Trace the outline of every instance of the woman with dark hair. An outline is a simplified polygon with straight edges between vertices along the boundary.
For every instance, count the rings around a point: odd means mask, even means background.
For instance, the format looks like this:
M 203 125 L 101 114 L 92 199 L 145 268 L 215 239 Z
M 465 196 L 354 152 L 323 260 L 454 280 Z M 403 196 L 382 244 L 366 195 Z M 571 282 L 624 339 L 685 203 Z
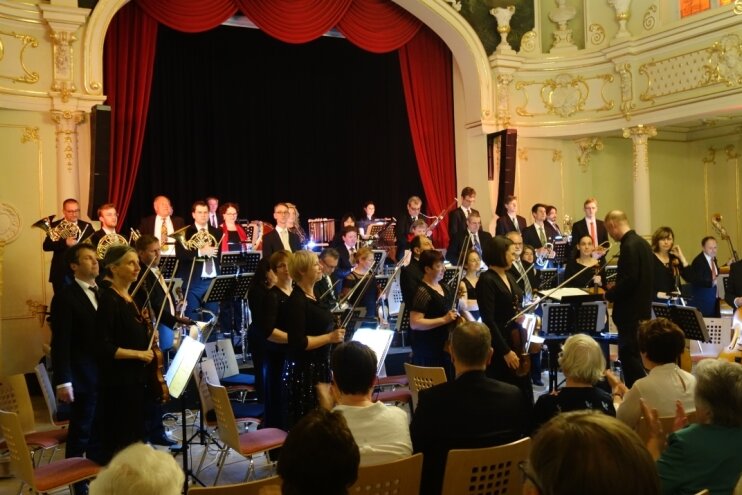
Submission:
M 371 248 L 364 246 L 351 255 L 351 261 L 354 265 L 350 272 L 343 281 L 339 299 L 345 298 L 350 291 L 362 280 L 366 277 L 364 284 L 368 283 L 366 291 L 362 294 L 362 298 L 357 307 L 364 307 L 366 310 L 366 318 L 374 318 L 376 314 L 376 302 L 378 291 L 374 275 L 367 272 L 372 269 L 374 262 L 374 254 Z M 363 286 L 356 288 L 352 296 L 348 301 L 349 304 L 354 304 L 361 294 Z
M 602 286 L 605 274 L 602 265 L 604 261 L 603 257 L 595 257 L 595 248 L 592 238 L 587 235 L 578 240 L 577 247 L 577 254 L 575 259 L 569 260 L 566 267 L 564 276 L 567 281 L 581 271 L 583 272 L 567 283 L 566 287 L 581 288 L 585 288 L 598 286 Z
M 340 225 L 330 243 L 330 247 L 337 248 L 343 244 L 343 233 L 346 227 L 356 227 L 357 225 L 355 218 L 352 213 L 345 213 L 341 218 Z
M 219 215 L 224 220 L 220 227 L 222 234 L 220 242 L 220 252 L 240 252 L 244 250 L 248 241 L 246 232 L 237 222 L 239 212 L 239 208 L 236 203 L 228 202 L 221 205 L 219 209 Z
M 689 278 L 690 267 L 679 246 L 674 244 L 674 233 L 670 227 L 662 226 L 657 229 L 652 236 L 651 246 L 655 256 L 653 266 L 654 296 L 657 301 L 664 302 L 671 298 L 671 294 L 679 292 L 682 284 L 682 278 Z
M 262 258 L 258 264 L 248 292 L 248 301 L 251 317 L 251 322 L 247 333 L 248 346 L 253 362 L 255 372 L 255 383 L 259 401 L 264 402 L 265 394 L 263 376 L 265 353 L 265 300 L 269 291 L 276 284 L 276 275 L 271 269 L 269 259 Z
M 148 386 L 147 365 L 155 358 L 150 346 L 153 329 L 147 319 L 148 315 L 140 310 L 129 293 L 129 287 L 137 279 L 140 269 L 139 259 L 135 249 L 127 245 L 114 245 L 108 249 L 102 262 L 106 274 L 111 280 L 110 286 L 102 289 L 98 296 L 98 309 L 96 315 L 96 327 L 100 335 L 99 354 L 99 395 L 88 456 L 100 465 L 105 465 L 110 461 L 114 453 L 133 443 L 144 440 L 145 434 L 145 404 L 154 392 Z
M 314 285 L 322 277 L 322 270 L 316 254 L 309 251 L 302 250 L 293 253 L 288 266 L 289 274 L 296 284 L 288 300 L 284 305 L 286 318 L 285 329 L 288 336 L 289 347 L 282 374 L 282 389 L 286 418 L 284 423 L 287 429 L 291 429 L 300 418 L 317 406 L 316 383 L 330 383 L 330 358 L 331 344 L 344 342 L 345 328 L 335 328 L 335 323 L 331 312 L 318 303 L 313 291 Z
M 523 378 L 514 374 L 519 366 L 523 349 L 515 349 L 514 331 L 519 331 L 522 319 L 512 320 L 520 310 L 523 293 L 510 271 L 517 256 L 517 248 L 513 241 L 504 236 L 495 236 L 491 242 L 483 244 L 483 261 L 490 268 L 480 276 L 476 291 L 482 321 L 490 330 L 494 354 L 486 372 L 489 377 L 511 383 L 519 387 L 528 403 L 533 405 L 533 390 L 531 386 L 531 378 L 527 373 Z
M 363 214 L 361 218 L 357 221 L 357 225 L 359 229 L 360 233 L 363 237 L 368 237 L 368 229 L 369 225 L 377 222 L 375 215 L 375 205 L 373 201 L 366 201 L 363 205 Z
M 453 302 L 454 292 L 445 284 L 440 283 L 445 272 L 443 255 L 438 250 L 430 250 L 420 253 L 420 265 L 424 272 L 423 279 L 415 294 L 410 307 L 410 324 L 411 330 L 412 364 L 431 367 L 439 366 L 445 369 L 449 379 L 453 379 L 450 357 L 444 350 L 450 332 L 453 328 L 458 317 L 458 313 L 453 309 Z
M 479 253 L 475 250 L 469 250 L 466 255 L 464 267 L 465 274 L 461 281 L 466 286 L 466 309 L 474 320 L 480 320 L 480 315 L 477 299 L 476 289 L 479 279 L 479 272 L 481 265 L 481 259 Z

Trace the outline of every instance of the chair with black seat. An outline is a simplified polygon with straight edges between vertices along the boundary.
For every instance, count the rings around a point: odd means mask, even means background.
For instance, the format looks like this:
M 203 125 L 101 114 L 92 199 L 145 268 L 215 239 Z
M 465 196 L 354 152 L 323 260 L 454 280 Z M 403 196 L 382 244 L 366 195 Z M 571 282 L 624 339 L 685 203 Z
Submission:
M 276 428 L 265 428 L 253 431 L 249 430 L 241 433 L 237 429 L 236 421 L 226 388 L 220 385 L 207 382 L 207 386 L 213 403 L 217 421 L 217 432 L 224 445 L 218 456 L 217 463 L 217 474 L 213 485 L 217 483 L 230 449 L 234 450 L 248 460 L 248 467 L 245 478 L 246 482 L 254 472 L 253 455 L 260 453 L 265 453 L 270 450 L 282 446 L 288 433 Z
M 34 493 L 45 493 L 95 477 L 101 468 L 92 461 L 84 458 L 69 458 L 51 462 L 42 466 L 34 468 L 18 415 L 14 413 L 0 410 L 0 427 L 10 452 L 10 462 L 16 476 L 24 483 L 28 484 L 32 489 Z
M 526 461 L 530 452 L 531 444 L 530 436 L 510 443 L 493 447 L 469 449 L 455 449 L 449 451 L 444 474 L 441 495 L 459 495 L 464 493 L 471 494 L 491 495 L 521 493 L 523 481 L 518 467 L 520 463 Z
M 358 471 L 358 479 L 349 491 L 350 494 L 379 495 L 391 494 L 404 495 L 418 495 L 420 491 L 420 486 L 422 470 L 423 454 L 418 454 L 402 459 L 380 464 L 361 466 Z
M 255 392 L 255 375 L 247 373 L 241 373 L 236 358 L 231 340 L 227 339 L 220 339 L 213 342 L 208 342 L 205 349 L 207 356 L 213 360 L 219 375 L 219 379 L 221 384 L 227 387 L 239 386 L 244 387 L 246 392 Z

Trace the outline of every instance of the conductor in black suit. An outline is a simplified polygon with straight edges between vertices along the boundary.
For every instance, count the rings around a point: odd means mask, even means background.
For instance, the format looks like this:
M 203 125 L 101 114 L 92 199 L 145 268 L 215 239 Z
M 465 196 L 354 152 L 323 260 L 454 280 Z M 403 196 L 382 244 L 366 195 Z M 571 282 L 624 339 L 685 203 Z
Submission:
M 584 218 L 574 223 L 571 230 L 572 240 L 570 250 L 571 253 L 576 254 L 578 245 L 581 238 L 585 236 L 590 236 L 597 251 L 605 251 L 605 244 L 608 240 L 608 232 L 604 222 L 596 218 L 598 207 L 597 200 L 591 197 L 586 199 L 583 206 L 585 214 Z
M 184 315 L 191 320 L 201 320 L 199 309 L 204 308 L 216 314 L 220 304 L 216 302 L 204 303 L 203 300 L 213 279 L 219 275 L 220 271 L 218 253 L 218 240 L 222 232 L 208 225 L 209 215 L 208 205 L 200 200 L 193 203 L 192 208 L 193 224 L 189 226 L 185 232 L 185 240 L 189 244 L 197 239 L 196 235 L 200 232 L 199 237 L 203 240 L 195 245 L 184 246 L 180 242 L 176 243 L 176 253 L 179 263 L 177 276 L 183 280 L 187 287 L 192 264 L 194 268 L 188 292 L 185 296 L 187 307 Z
M 692 287 L 693 301 L 693 306 L 697 307 L 704 317 L 719 317 L 720 310 L 717 295 L 717 277 L 719 273 L 719 269 L 716 258 L 718 245 L 716 239 L 710 235 L 702 239 L 702 252 L 695 257 L 690 266 L 690 280 Z
M 276 222 L 276 229 L 263 236 L 262 245 L 262 258 L 269 259 L 275 251 L 285 250 L 292 252 L 301 250 L 301 242 L 298 235 L 288 230 L 287 224 L 289 217 L 289 209 L 286 203 L 281 202 L 274 205 L 274 218 Z
M 395 227 L 396 244 L 397 248 L 396 257 L 398 261 L 404 256 L 405 250 L 410 249 L 408 239 L 411 229 L 413 223 L 419 219 L 423 218 L 421 214 L 422 200 L 417 196 L 411 196 L 408 200 L 405 212 L 398 217 Z
M 470 238 L 469 250 L 475 250 L 481 256 L 482 250 L 482 246 L 491 241 L 492 237 L 488 232 L 481 230 L 481 219 L 479 213 L 474 210 L 470 214 L 466 222 L 466 228 L 458 232 L 456 237 L 452 238 L 446 253 L 446 259 L 454 264 L 458 263 L 462 248 L 467 238 Z
M 504 235 L 512 231 L 517 231 L 521 233 L 526 229 L 527 225 L 525 218 L 517 214 L 518 210 L 518 206 L 517 197 L 512 195 L 507 195 L 503 204 L 506 210 L 506 214 L 499 217 L 496 222 L 496 235 Z
M 76 244 L 93 233 L 92 227 L 89 223 L 79 219 L 80 207 L 77 200 L 70 198 L 63 201 L 63 218 L 51 223 L 52 230 L 58 227 L 62 221 L 66 221 L 76 225 L 79 230 L 76 235 L 62 237 L 55 241 L 47 234 L 43 244 L 43 251 L 49 252 L 53 252 L 50 269 L 49 280 L 53 287 L 54 293 L 58 292 L 66 285 L 72 281 L 73 275 L 69 265 L 65 261 L 65 254 L 70 247 Z
M 476 199 L 476 191 L 471 187 L 464 187 L 461 192 L 461 197 L 460 206 L 452 211 L 449 216 L 448 230 L 449 238 L 452 241 L 456 238 L 459 233 L 465 230 L 467 226 L 466 221 L 471 213 L 480 213 L 472 207 Z
M 56 391 L 56 397 L 59 402 L 70 406 L 70 421 L 65 452 L 66 457 L 81 457 L 86 453 L 89 443 L 97 396 L 98 372 L 96 348 L 98 340 L 95 325 L 97 305 L 97 288 L 95 280 L 99 273 L 99 266 L 95 250 L 88 244 L 76 244 L 66 251 L 65 258 L 73 273 L 73 282 L 54 293 L 51 303 L 51 311 L 50 322 L 52 331 L 51 346 L 51 354 L 54 366 L 53 381 Z
M 605 226 L 611 237 L 616 241 L 620 241 L 620 253 L 615 284 L 606 291 L 605 298 L 613 304 L 612 318 L 618 328 L 619 338 L 619 358 L 622 364 L 626 386 L 630 388 L 636 380 L 646 375 L 639 352 L 637 340 L 637 333 L 639 321 L 651 319 L 651 305 L 653 298 L 653 259 L 654 255 L 648 242 L 630 228 L 626 214 L 618 210 L 613 210 L 605 216 Z
M 440 493 L 447 455 L 450 449 L 461 449 L 489 447 L 512 442 L 529 434 L 532 406 L 525 402 L 518 388 L 512 385 L 489 378 L 485 375 L 485 369 L 493 357 L 490 332 L 484 324 L 476 322 L 468 322 L 454 328 L 450 339 L 451 357 L 455 370 L 456 379 L 419 392 L 418 405 L 413 415 L 410 429 L 414 453 L 423 452 L 423 468 L 420 493 L 431 495 Z M 459 420 L 451 421 L 452 413 Z
M 170 200 L 165 196 L 160 195 L 154 198 L 153 204 L 155 215 L 149 216 L 142 219 L 138 228 L 140 234 L 149 234 L 153 235 L 160 241 L 162 253 L 160 254 L 170 256 L 175 255 L 175 243 L 168 236 L 184 227 L 185 223 L 182 217 L 172 216 L 173 211 Z

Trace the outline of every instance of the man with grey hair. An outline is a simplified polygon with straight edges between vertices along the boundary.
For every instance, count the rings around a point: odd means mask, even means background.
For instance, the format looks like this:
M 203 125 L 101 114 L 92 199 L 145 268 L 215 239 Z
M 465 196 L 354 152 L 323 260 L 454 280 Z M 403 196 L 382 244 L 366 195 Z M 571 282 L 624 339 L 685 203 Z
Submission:
M 653 289 L 654 257 L 650 245 L 630 227 L 626 214 L 619 210 L 612 210 L 605 217 L 605 226 L 609 234 L 615 241 L 620 242 L 620 255 L 617 265 L 617 273 L 614 285 L 609 284 L 605 297 L 609 302 L 613 302 L 613 310 L 612 317 L 618 329 L 619 339 L 619 356 L 623 369 L 625 385 L 630 388 L 636 380 L 646 376 L 639 352 L 637 338 L 639 322 L 651 318 L 651 306 L 653 298 Z
M 485 374 L 485 370 L 493 355 L 490 332 L 487 326 L 478 322 L 466 322 L 456 327 L 451 335 L 451 357 L 455 370 L 455 380 L 420 391 L 417 405 L 410 427 L 414 452 L 424 452 L 421 493 L 435 494 L 440 492 L 447 455 L 450 449 L 488 447 L 511 442 L 530 433 L 531 405 L 526 403 L 519 389 L 513 385 L 488 378 Z

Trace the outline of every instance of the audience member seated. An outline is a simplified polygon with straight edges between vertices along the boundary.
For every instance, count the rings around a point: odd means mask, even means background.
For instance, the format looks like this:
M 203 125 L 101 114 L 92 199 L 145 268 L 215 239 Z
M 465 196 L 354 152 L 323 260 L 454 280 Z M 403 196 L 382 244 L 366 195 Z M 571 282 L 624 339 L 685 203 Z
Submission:
M 577 334 L 571 336 L 567 339 L 559 356 L 559 362 L 565 377 L 565 387 L 549 394 L 541 395 L 534 406 L 534 420 L 537 427 L 541 425 L 560 412 L 564 412 L 585 409 L 593 409 L 611 416 L 616 415 L 612 399 L 609 393 L 595 386 L 603 377 L 603 373 L 606 367 L 606 362 L 599 344 L 590 336 L 583 334 Z
M 377 355 L 367 346 L 357 341 L 349 341 L 338 346 L 332 353 L 331 366 L 333 377 L 332 385 L 318 383 L 318 396 L 322 406 L 342 413 L 346 420 L 360 451 L 361 465 L 379 464 L 393 461 L 412 455 L 412 443 L 410 437 L 407 414 L 403 409 L 378 402 L 373 402 L 372 397 L 377 370 Z
M 613 389 L 615 403 L 620 405 L 617 410 L 617 418 L 624 422 L 630 427 L 635 428 L 641 417 L 640 399 L 644 399 L 650 407 L 657 409 L 660 417 L 674 416 L 676 409 L 676 402 L 680 400 L 686 412 L 695 411 L 694 396 L 696 380 L 693 375 L 679 368 L 676 364 L 685 347 L 685 339 L 682 330 L 673 322 L 665 318 L 644 321 L 638 329 L 638 344 L 643 364 L 649 375 L 636 381 L 630 390 L 607 370 L 606 375 Z
M 490 333 L 486 325 L 476 322 L 468 322 L 455 327 L 451 337 L 451 357 L 455 371 L 455 380 L 420 391 L 417 405 L 410 428 L 414 453 L 422 452 L 424 456 L 421 490 L 420 494 L 433 495 L 440 493 L 448 451 L 457 448 L 480 448 L 509 443 L 528 434 L 531 409 L 516 386 L 488 378 L 485 374 L 485 370 L 493 355 Z
M 706 359 L 699 362 L 696 368 L 695 402 L 697 422 L 670 434 L 667 438 L 667 446 L 662 452 L 665 436 L 656 409 L 650 408 L 646 401 L 642 401 L 642 410 L 651 434 L 647 446 L 655 459 L 663 494 L 694 494 L 707 488 L 711 495 L 732 494 L 742 471 L 742 372 L 740 364 L 722 360 Z M 677 405 L 676 426 L 688 421 L 681 405 Z
M 650 455 L 637 434 L 623 423 L 613 418 L 595 411 L 576 411 L 558 415 L 545 424 L 534 437 L 528 462 L 521 465 L 525 480 L 522 495 L 573 495 L 577 494 L 624 495 L 628 494 L 655 495 L 660 494 L 658 477 Z
M 89 485 L 89 495 L 179 495 L 182 491 L 184 483 L 184 473 L 172 455 L 165 452 L 156 450 L 149 446 L 141 443 L 135 443 L 118 452 L 109 463 Z
M 360 457 L 358 448 L 349 429 L 343 414 L 319 408 L 311 411 L 302 417 L 294 426 L 287 437 L 281 450 L 277 470 L 282 482 L 281 494 L 286 495 L 347 495 L 349 489 L 357 480 Z

